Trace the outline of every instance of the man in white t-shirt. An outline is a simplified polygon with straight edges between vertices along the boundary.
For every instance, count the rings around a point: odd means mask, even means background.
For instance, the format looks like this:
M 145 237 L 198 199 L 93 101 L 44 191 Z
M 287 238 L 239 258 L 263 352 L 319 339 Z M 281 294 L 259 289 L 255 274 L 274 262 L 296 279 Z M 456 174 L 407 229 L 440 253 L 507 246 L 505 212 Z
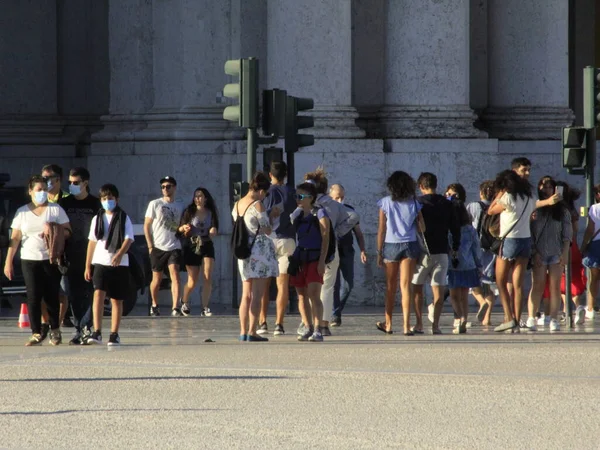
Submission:
M 171 175 L 161 178 L 160 183 L 163 197 L 150 202 L 145 215 L 144 232 L 150 254 L 152 274 L 153 274 L 150 290 L 152 301 L 150 316 L 160 316 L 158 305 L 158 294 L 164 270 L 168 267 L 171 282 L 172 302 L 172 316 L 183 316 L 178 306 L 181 290 L 179 272 L 182 261 L 182 247 L 180 239 L 181 233 L 188 233 L 190 225 L 179 226 L 184 207 L 183 203 L 175 198 L 176 194 L 177 182 Z
M 104 303 L 106 296 L 110 297 L 112 305 L 111 312 L 111 330 L 108 345 L 113 346 L 120 345 L 120 338 L 118 333 L 123 310 L 123 302 L 129 291 L 129 258 L 127 253 L 134 240 L 133 226 L 129 217 L 118 205 L 119 193 L 117 187 L 111 184 L 105 184 L 100 189 L 100 197 L 102 209 L 92 220 L 90 227 L 88 247 L 86 261 L 85 280 L 93 282 L 94 289 L 93 310 L 94 331 L 82 343 L 86 345 L 102 343 L 102 326 Z

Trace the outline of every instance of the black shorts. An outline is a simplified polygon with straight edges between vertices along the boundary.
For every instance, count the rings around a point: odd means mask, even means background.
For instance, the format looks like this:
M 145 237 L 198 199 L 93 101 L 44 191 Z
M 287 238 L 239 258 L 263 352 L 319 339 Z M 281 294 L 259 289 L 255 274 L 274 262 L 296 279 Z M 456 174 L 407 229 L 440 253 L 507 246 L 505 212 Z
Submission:
M 183 256 L 184 262 L 186 266 L 201 266 L 204 258 L 208 258 L 215 259 L 215 254 L 214 245 L 212 241 L 208 241 L 203 243 L 201 247 L 201 252 L 199 255 L 193 252 L 192 248 L 186 245 L 183 250 Z
M 182 260 L 182 253 L 180 249 L 176 249 L 171 251 L 163 251 L 157 248 L 153 248 L 150 255 L 151 264 L 151 268 L 152 272 L 163 272 L 168 266 L 172 265 L 176 265 L 181 266 Z
M 98 290 L 105 291 L 108 297 L 117 300 L 123 300 L 128 296 L 130 285 L 130 270 L 128 266 L 118 266 L 118 267 L 99 265 L 94 265 L 93 275 L 92 279 L 94 290 Z

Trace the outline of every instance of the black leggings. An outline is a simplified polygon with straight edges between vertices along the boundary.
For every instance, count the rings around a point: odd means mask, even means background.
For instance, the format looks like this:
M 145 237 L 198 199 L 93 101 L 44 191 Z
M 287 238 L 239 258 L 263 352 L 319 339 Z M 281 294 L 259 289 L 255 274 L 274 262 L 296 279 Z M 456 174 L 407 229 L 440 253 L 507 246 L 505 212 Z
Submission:
M 41 333 L 42 300 L 46 303 L 47 308 L 50 319 L 50 325 L 51 329 L 57 329 L 60 327 L 59 320 L 59 314 L 60 306 L 59 295 L 61 276 L 57 265 L 51 265 L 49 260 L 38 261 L 36 260 L 22 260 L 21 265 L 27 292 L 27 300 L 29 316 L 32 333 L 37 334 Z

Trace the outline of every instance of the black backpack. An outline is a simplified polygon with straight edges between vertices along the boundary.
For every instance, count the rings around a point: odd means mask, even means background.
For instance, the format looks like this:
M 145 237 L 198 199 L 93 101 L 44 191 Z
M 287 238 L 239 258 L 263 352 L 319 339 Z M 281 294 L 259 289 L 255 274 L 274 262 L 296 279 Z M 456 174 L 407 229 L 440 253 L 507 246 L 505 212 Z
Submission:
M 495 252 L 499 236 L 500 220 L 500 214 L 490 216 L 485 211 L 479 222 L 479 236 L 482 250 L 493 251 Z
M 252 204 L 248 206 L 242 215 L 239 215 L 238 203 L 236 203 L 237 218 L 234 223 L 231 238 L 231 248 L 234 255 L 237 259 L 244 260 L 249 258 L 254 244 L 258 235 L 258 230 L 251 244 L 248 243 L 249 239 L 249 232 L 244 220 L 244 216 L 248 209 Z
M 336 250 L 337 242 L 333 226 L 331 219 L 329 219 L 329 239 L 327 252 L 326 256 L 325 263 L 330 263 L 334 259 Z M 321 207 L 315 207 L 312 209 L 311 220 L 309 223 L 309 231 L 312 226 L 320 227 L 318 216 L 318 212 Z M 301 221 L 295 221 L 296 229 L 297 230 Z

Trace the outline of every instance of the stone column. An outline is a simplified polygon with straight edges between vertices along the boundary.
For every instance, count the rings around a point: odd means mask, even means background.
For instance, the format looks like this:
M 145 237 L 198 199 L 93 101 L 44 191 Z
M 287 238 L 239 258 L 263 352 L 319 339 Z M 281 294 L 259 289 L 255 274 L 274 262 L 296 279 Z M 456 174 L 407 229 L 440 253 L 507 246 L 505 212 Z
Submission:
M 484 133 L 472 126 L 476 118 L 469 104 L 469 0 L 420 0 L 417 7 L 414 0 L 387 0 L 387 30 L 385 96 L 386 103 L 379 113 L 381 132 L 387 138 L 455 138 L 486 137 Z
M 268 0 L 267 51 L 268 56 L 267 69 L 267 83 L 269 88 L 286 89 L 289 95 L 313 98 L 315 103 L 313 114 L 316 124 L 311 133 L 320 138 L 351 138 L 364 136 L 364 131 L 357 127 L 355 121 L 358 116 L 356 110 L 352 105 L 352 87 L 351 0 L 296 0 L 290 1 Z
M 501 139 L 561 139 L 560 129 L 571 124 L 574 118 L 569 106 L 568 28 L 569 2 L 562 0 L 489 0 L 488 8 L 489 38 L 489 106 L 483 116 L 483 122 L 490 135 Z
M 0 16 L 0 142 L 7 144 L 14 143 L 24 144 L 31 143 L 47 144 L 61 142 L 65 123 L 58 117 L 57 24 L 56 0 L 8 0 L 2 2 Z

